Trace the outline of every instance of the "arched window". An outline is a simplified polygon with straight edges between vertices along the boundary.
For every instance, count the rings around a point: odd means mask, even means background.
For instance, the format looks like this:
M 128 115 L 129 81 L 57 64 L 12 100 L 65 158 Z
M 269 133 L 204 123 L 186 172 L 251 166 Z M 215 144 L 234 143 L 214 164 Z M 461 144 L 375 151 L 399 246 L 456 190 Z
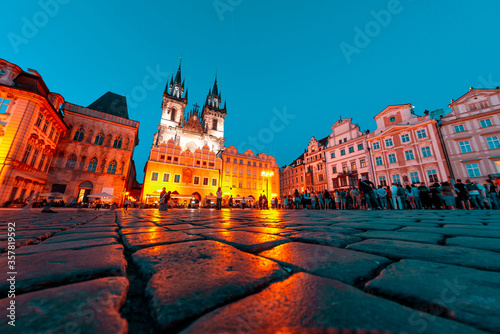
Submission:
M 84 137 L 84 132 L 83 128 L 79 128 L 75 133 L 73 140 L 75 141 L 82 142 Z
M 113 161 L 111 161 L 108 167 L 107 173 L 110 174 L 114 174 L 116 173 L 117 163 L 114 159 Z
M 98 161 L 96 157 L 95 157 L 93 158 L 89 161 L 89 162 L 87 171 L 91 172 L 95 172 L 96 170 Z
M 174 108 L 172 108 L 171 111 L 171 120 L 174 121 L 175 121 L 176 114 L 177 110 Z
M 76 165 L 76 162 L 77 158 L 75 154 L 71 154 L 68 158 L 66 162 L 66 166 L 65 167 L 70 169 L 74 169 Z
M 215 130 L 217 130 L 217 119 L 213 119 L 212 125 L 212 129 Z
M 116 137 L 113 144 L 113 148 L 118 148 L 120 149 L 122 145 L 122 139 L 119 135 L 118 137 Z
M 97 145 L 98 145 L 102 146 L 104 141 L 104 135 L 101 131 L 95 138 L 94 144 Z

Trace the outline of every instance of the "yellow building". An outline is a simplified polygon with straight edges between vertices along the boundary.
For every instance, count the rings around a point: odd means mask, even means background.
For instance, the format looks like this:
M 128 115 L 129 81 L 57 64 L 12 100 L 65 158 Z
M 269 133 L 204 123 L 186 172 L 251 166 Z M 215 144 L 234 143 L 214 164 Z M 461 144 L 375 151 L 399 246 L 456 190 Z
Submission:
M 55 154 L 57 145 L 60 137 L 68 129 L 59 108 L 64 99 L 61 95 L 50 92 L 39 74 L 33 70 L 24 71 L 16 65 L 0 59 L 0 200 L 0 205 L 6 205 L 16 200 L 23 201 L 42 192 L 47 180 L 48 169 Z
M 250 149 L 240 154 L 234 146 L 229 146 L 222 154 L 223 165 L 222 172 L 222 180 L 221 180 L 223 195 L 223 202 L 226 206 L 230 196 L 232 196 L 235 203 L 239 204 L 244 196 L 248 205 L 254 203 L 251 203 L 262 195 L 266 195 L 270 204 L 271 198 L 280 198 L 279 179 L 279 168 L 274 157 L 261 153 L 256 156 Z
M 215 200 L 216 193 L 219 186 L 219 176 L 222 163 L 221 159 L 216 157 L 215 152 L 211 151 L 206 145 L 201 149 L 197 149 L 193 152 L 188 150 L 183 151 L 180 146 L 175 144 L 174 140 L 170 140 L 166 143 L 163 143 L 151 149 L 150 158 L 146 164 L 145 173 L 141 198 L 142 202 L 149 205 L 154 204 L 159 200 L 162 189 L 164 187 L 173 193 L 171 197 L 174 203 L 187 205 L 195 201 L 199 201 L 201 206 L 210 206 Z

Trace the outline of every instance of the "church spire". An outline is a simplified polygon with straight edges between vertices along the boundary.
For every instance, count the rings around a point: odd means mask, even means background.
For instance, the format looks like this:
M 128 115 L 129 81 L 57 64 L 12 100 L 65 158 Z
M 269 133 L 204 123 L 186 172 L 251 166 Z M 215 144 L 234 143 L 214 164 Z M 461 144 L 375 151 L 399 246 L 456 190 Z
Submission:
M 182 64 L 182 56 L 181 58 L 179 66 L 179 67 L 174 79 L 172 74 L 172 76 L 170 80 L 170 82 L 166 87 L 164 93 L 165 96 L 172 97 L 178 99 L 186 99 L 187 95 L 183 97 L 185 88 L 185 80 L 186 79 L 182 80 L 181 68 Z

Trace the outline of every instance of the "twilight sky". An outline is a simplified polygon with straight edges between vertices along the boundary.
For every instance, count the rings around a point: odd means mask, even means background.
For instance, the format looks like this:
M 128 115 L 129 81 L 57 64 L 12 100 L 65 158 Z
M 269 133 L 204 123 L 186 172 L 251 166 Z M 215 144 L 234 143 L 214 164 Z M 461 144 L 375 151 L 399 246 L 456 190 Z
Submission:
M 168 78 L 177 68 L 182 54 L 182 73 L 189 88 L 188 112 L 195 103 L 202 105 L 217 72 L 223 100 L 227 100 L 228 114 L 225 125 L 226 145 L 274 155 L 280 166 L 289 163 L 303 152 L 311 137 L 322 138 L 330 134 L 330 127 L 341 117 L 353 117 L 363 130 L 375 130 L 374 116 L 389 104 L 413 103 L 417 115 L 425 110 L 446 109 L 449 102 L 467 92 L 470 87 L 492 88 L 500 85 L 498 17 L 500 2 L 496 0 L 465 1 L 367 0 L 362 1 L 230 0 L 139 1 L 16 0 L 4 5 L 4 14 L 0 23 L 0 57 L 27 69 L 32 68 L 40 73 L 51 91 L 62 94 L 68 102 L 86 106 L 108 91 L 127 96 L 130 118 L 140 122 L 140 143 L 134 154 L 139 182 L 143 182 L 143 170 L 161 115 L 162 94 Z

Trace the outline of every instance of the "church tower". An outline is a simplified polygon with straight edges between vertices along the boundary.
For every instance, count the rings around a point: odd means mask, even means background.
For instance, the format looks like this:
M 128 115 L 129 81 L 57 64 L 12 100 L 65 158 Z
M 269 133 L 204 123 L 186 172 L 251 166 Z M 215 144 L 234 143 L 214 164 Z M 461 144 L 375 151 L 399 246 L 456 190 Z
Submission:
M 222 108 L 221 101 L 221 93 L 218 88 L 217 79 L 216 76 L 212 90 L 209 89 L 205 104 L 203 108 L 202 115 L 203 122 L 205 126 L 205 131 L 208 135 L 213 136 L 217 138 L 224 138 L 224 120 L 227 115 L 226 102 Z
M 162 114 L 161 125 L 162 125 L 168 128 L 174 128 L 181 127 L 185 111 L 188 101 L 188 94 L 187 89 L 185 92 L 185 82 L 181 80 L 181 64 L 180 64 L 175 78 L 170 79 L 166 86 L 163 94 L 162 109 Z

